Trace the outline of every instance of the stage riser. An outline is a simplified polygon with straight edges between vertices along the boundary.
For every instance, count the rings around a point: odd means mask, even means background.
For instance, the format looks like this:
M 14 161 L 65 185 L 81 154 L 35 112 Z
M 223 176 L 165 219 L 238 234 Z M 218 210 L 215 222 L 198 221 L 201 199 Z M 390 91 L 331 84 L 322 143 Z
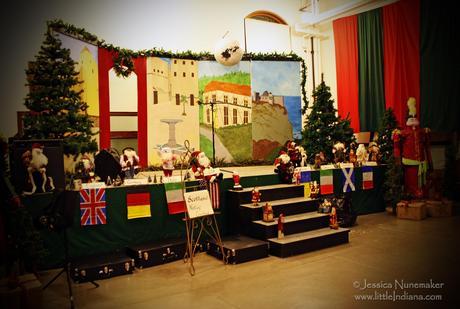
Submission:
M 153 242 L 149 244 L 144 244 L 135 246 L 131 246 L 126 249 L 127 255 L 134 259 L 136 268 L 141 268 L 150 267 L 167 263 L 183 259 L 186 251 L 186 243 L 185 239 L 178 239 L 167 242 Z
M 283 258 L 291 256 L 305 253 L 338 245 L 348 243 L 349 239 L 348 230 L 343 232 L 324 236 L 300 241 L 286 244 L 281 244 L 269 241 L 270 254 Z
M 133 259 L 126 255 L 117 253 L 117 254 L 94 256 L 81 258 L 71 262 L 70 269 L 70 274 L 74 282 L 81 283 L 100 280 L 133 273 L 135 263 Z
M 329 226 L 329 217 L 327 216 L 322 217 L 310 218 L 303 220 L 288 222 L 284 223 L 284 235 L 287 235 L 304 232 L 327 227 Z M 259 239 L 267 239 L 277 237 L 278 232 L 277 229 L 277 225 L 269 226 L 258 224 L 253 222 L 251 232 L 252 236 Z
M 262 186 L 258 188 L 261 193 L 261 197 L 260 202 L 264 202 L 269 201 L 284 199 L 296 197 L 304 197 L 304 187 L 300 186 L 292 185 L 293 186 L 288 186 L 277 188 L 270 188 L 266 189 Z M 252 191 L 231 191 L 230 194 L 234 194 L 238 196 L 239 204 L 244 204 L 251 203 L 252 195 Z
M 247 237 L 240 237 L 230 243 L 228 243 L 224 240 L 223 246 L 224 252 L 227 258 L 227 264 L 238 264 L 264 258 L 269 256 L 269 251 L 268 242 L 266 242 L 250 239 Z M 216 243 L 212 241 L 208 241 L 206 247 L 207 248 L 206 252 L 210 255 L 222 260 L 222 255 L 220 247 Z
M 280 205 L 273 205 L 272 207 L 275 219 L 282 213 L 285 216 L 293 215 L 298 214 L 310 212 L 316 212 L 318 209 L 318 200 L 312 200 L 310 201 L 304 201 L 296 203 L 292 203 Z M 258 208 L 252 208 L 241 206 L 240 211 L 243 215 L 243 216 L 247 218 L 251 221 L 261 220 L 263 216 L 262 207 Z

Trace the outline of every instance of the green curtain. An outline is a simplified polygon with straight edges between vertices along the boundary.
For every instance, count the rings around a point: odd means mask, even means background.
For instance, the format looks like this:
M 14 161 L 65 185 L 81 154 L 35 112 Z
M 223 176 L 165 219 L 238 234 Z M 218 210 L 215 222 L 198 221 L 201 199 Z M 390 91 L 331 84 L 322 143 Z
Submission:
M 460 113 L 460 50 L 459 46 L 460 36 L 459 32 L 460 26 L 459 18 L 456 13 L 456 2 L 443 2 L 441 5 L 435 1 L 421 1 L 421 44 L 420 48 L 421 56 L 421 126 L 430 127 L 433 131 L 440 132 L 446 132 L 459 131 L 460 127 L 460 123 L 459 119 Z
M 383 31 L 381 13 L 381 8 L 362 13 L 358 15 L 358 50 L 359 58 L 359 99 L 360 131 L 376 131 L 385 109 L 384 92 L 383 67 Z

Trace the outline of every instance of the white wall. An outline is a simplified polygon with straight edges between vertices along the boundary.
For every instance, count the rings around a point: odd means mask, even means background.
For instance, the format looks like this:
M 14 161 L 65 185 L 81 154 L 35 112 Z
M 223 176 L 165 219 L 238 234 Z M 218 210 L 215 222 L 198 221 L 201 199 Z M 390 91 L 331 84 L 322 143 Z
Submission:
M 299 0 L 167 0 L 134 0 L 130 1 L 112 0 L 82 0 L 69 2 L 56 0 L 31 1 L 14 1 L 4 8 L 0 26 L 2 42 L 2 64 L 3 76 L 0 87 L 2 109 L 0 125 L 0 133 L 8 137 L 16 133 L 16 110 L 26 110 L 23 104 L 27 92 L 25 74 L 27 62 L 33 60 L 43 41 L 47 20 L 58 19 L 83 28 L 109 43 L 125 48 L 136 50 L 156 47 L 174 51 L 212 51 L 216 41 L 228 31 L 228 35 L 244 43 L 244 17 L 257 10 L 271 11 L 279 15 L 291 26 L 300 21 Z M 304 58 L 303 40 L 301 34 L 292 33 L 292 50 Z M 307 93 L 312 92 L 307 87 Z
M 337 108 L 337 86 L 336 69 L 335 52 L 334 35 L 333 31 L 332 22 L 330 21 L 325 23 L 320 26 L 320 31 L 323 36 L 320 40 L 320 63 L 321 67 L 320 70 L 324 77 L 325 82 L 330 88 L 335 108 Z

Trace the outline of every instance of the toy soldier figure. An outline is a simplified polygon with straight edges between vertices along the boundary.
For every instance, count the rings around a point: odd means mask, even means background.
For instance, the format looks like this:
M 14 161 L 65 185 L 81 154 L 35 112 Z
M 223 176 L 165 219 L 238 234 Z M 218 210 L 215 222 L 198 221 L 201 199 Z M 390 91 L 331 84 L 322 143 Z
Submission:
M 411 97 L 408 101 L 409 116 L 406 123 L 406 127 L 402 131 L 396 130 L 393 133 L 394 149 L 394 155 L 397 163 L 402 163 L 404 171 L 404 184 L 405 192 L 417 198 L 421 198 L 427 194 L 426 182 L 427 172 L 432 171 L 432 161 L 430 149 L 429 128 L 419 128 L 419 121 L 416 116 L 415 98 Z

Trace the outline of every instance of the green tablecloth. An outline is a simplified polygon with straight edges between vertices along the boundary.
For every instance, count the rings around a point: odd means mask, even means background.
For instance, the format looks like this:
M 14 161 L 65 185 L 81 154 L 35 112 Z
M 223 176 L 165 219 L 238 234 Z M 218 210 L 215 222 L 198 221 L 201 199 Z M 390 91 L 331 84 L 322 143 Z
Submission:
M 146 191 L 150 192 L 151 201 L 151 217 L 127 220 L 126 197 L 127 192 L 140 187 L 126 186 L 106 189 L 106 205 L 107 224 L 92 226 L 80 226 L 80 212 L 77 201 L 73 211 L 73 223 L 67 230 L 70 258 L 94 254 L 124 250 L 126 246 L 170 238 L 185 237 L 185 224 L 183 220 L 183 214 L 173 215 L 168 215 L 164 186 L 160 184 L 142 186 Z M 352 202 L 354 210 L 359 214 L 365 214 L 383 211 L 385 207 L 382 188 L 385 167 L 379 166 L 374 168 L 374 189 L 362 191 L 362 176 L 360 168 L 355 168 L 355 181 L 356 191 L 352 193 Z M 49 252 L 43 268 L 55 267 L 64 261 L 64 238 L 62 232 L 49 230 L 41 227 L 41 232 L 44 239 L 45 245 Z M 23 202 L 36 220 L 40 217 L 53 201 L 53 194 L 39 194 L 23 198 Z M 233 179 L 223 179 L 221 187 L 221 210 L 218 216 L 223 236 L 229 232 L 229 225 L 233 223 L 228 220 L 229 215 L 225 203 L 225 192 L 233 186 Z M 244 177 L 240 181 L 243 187 L 270 185 L 279 183 L 277 175 L 271 175 Z M 342 171 L 338 169 L 334 169 L 334 193 L 340 194 L 342 189 L 341 177 Z M 319 171 L 312 171 L 312 180 L 319 180 Z

